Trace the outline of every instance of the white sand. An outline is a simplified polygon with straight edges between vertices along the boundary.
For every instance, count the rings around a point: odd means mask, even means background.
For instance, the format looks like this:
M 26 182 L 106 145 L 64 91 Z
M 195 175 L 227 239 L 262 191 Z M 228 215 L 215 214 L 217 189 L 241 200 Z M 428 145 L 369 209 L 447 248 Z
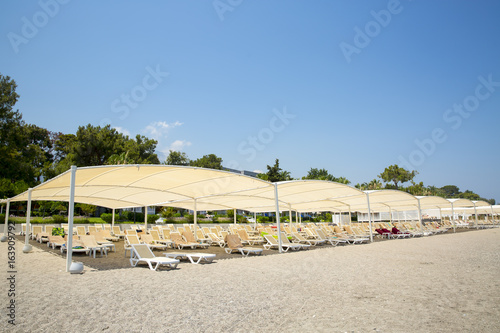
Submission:
M 2 314 L 0 322 L 0 331 L 25 332 L 90 332 L 94 331 L 123 332 L 141 331 L 146 332 L 174 331 L 191 332 L 247 331 L 256 332 L 280 331 L 363 332 L 371 331 L 394 332 L 500 332 L 500 229 L 495 229 L 404 240 L 394 240 L 365 245 L 348 246 L 272 256 L 222 260 L 210 265 L 195 265 L 181 263 L 178 270 L 154 272 L 144 267 L 99 272 L 88 269 L 82 276 L 65 273 L 65 260 L 39 250 L 29 254 L 21 254 L 22 243 L 17 242 L 16 327 L 7 324 L 8 286 L 5 278 L 0 286 Z M 1 268 L 7 272 L 6 244 L 1 242 Z

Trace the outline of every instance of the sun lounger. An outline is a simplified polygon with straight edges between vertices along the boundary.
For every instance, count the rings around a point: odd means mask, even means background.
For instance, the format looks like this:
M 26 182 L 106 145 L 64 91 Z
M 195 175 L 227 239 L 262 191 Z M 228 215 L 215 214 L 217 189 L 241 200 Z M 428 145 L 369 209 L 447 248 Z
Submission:
M 95 257 L 97 250 L 99 250 L 101 254 L 101 258 L 103 253 L 107 256 L 107 251 L 109 247 L 105 245 L 99 245 L 95 239 L 95 237 L 91 235 L 86 235 L 82 236 L 79 236 L 81 241 L 84 245 L 86 247 L 90 250 L 89 256 L 92 254 L 95 259 Z
M 263 247 L 267 250 L 274 248 L 279 249 L 279 244 L 277 239 L 276 239 L 271 235 L 264 235 L 264 237 L 267 241 L 267 244 L 264 244 Z M 282 243 L 282 248 L 284 252 L 286 252 L 290 249 L 295 250 L 299 249 L 297 247 L 288 245 L 283 243 L 283 240 Z
M 104 238 L 104 236 L 102 233 L 105 231 L 90 231 L 90 235 L 94 237 L 98 245 L 104 246 L 108 248 L 113 250 L 113 252 L 116 252 L 116 248 L 114 244 L 110 241 Z
M 175 247 L 176 247 L 179 249 L 183 249 L 186 247 L 188 247 L 192 249 L 196 248 L 199 244 L 197 243 L 191 243 L 186 241 L 180 234 L 176 232 L 172 232 L 170 235 L 172 242 L 173 240 L 174 246 Z
M 216 244 L 220 246 L 220 247 L 224 247 L 226 246 L 226 242 L 215 234 L 213 233 L 208 233 L 208 235 L 210 238 L 212 242 L 212 244 Z
M 150 248 L 162 250 L 166 250 L 168 247 L 168 245 L 162 244 L 157 243 L 154 239 L 152 235 L 143 233 L 141 233 L 140 238 L 140 239 L 143 243 L 148 245 Z
M 225 240 L 227 244 L 228 248 L 225 248 L 225 252 L 229 254 L 230 254 L 234 251 L 239 251 L 242 255 L 247 256 L 251 253 L 256 254 L 262 254 L 263 250 L 258 248 L 246 247 L 243 246 L 239 237 L 240 236 L 234 235 L 227 235 L 225 239 Z
M 83 253 L 88 254 L 91 252 L 81 241 L 77 239 L 73 239 L 72 242 L 72 253 Z M 67 242 L 65 242 L 61 247 L 60 250 L 62 255 L 66 250 L 67 253 Z
M 282 244 L 286 245 L 287 246 L 293 250 L 297 250 L 306 249 L 310 248 L 311 245 L 307 244 L 294 243 L 290 242 L 289 238 L 283 233 L 281 233 L 282 237 L 281 235 Z
M 183 232 L 182 235 L 186 241 L 187 242 L 196 244 L 196 247 L 204 248 L 208 248 L 210 245 L 211 244 L 203 243 L 199 243 L 195 238 L 193 232 L 189 231 L 191 230 L 187 230 Z
M 321 229 L 317 229 L 316 232 L 319 238 L 317 239 L 322 240 L 323 240 L 326 242 L 327 242 L 333 246 L 337 246 L 341 241 L 337 238 L 327 236 L 325 232 Z
M 120 237 L 118 236 L 112 236 L 110 230 L 106 229 L 104 229 L 99 232 L 101 233 L 104 238 L 105 239 L 109 241 L 116 242 L 120 240 Z
M 56 247 L 60 247 L 64 245 L 65 243 L 65 241 L 63 237 L 59 235 L 55 236 L 49 235 L 48 238 L 47 246 L 52 247 L 52 249 L 55 249 Z
M 325 242 L 326 241 L 314 239 L 307 239 L 300 234 L 298 233 L 292 233 L 293 238 L 299 243 L 301 244 L 305 244 L 314 246 L 324 244 Z
M 187 259 L 193 264 L 198 264 L 203 261 L 203 262 L 210 263 L 215 259 L 216 255 L 217 254 L 200 253 L 178 252 L 168 252 L 163 254 L 168 258 L 176 259 L 180 258 L 181 259 Z
M 173 242 L 170 240 L 166 239 L 162 239 L 160 238 L 160 234 L 158 230 L 151 230 L 150 234 L 156 244 L 160 244 L 173 247 Z
M 131 246 L 131 256 L 130 260 L 131 266 L 136 267 L 139 262 L 143 262 L 147 263 L 150 269 L 156 271 L 160 265 L 165 265 L 171 268 L 176 268 L 180 260 L 164 257 L 156 257 L 151 250 L 146 244 L 135 244 Z M 153 268 L 153 263 L 155 265 Z
M 247 243 L 250 245 L 261 244 L 265 241 L 261 238 L 263 237 L 250 237 L 247 232 L 246 230 L 242 229 L 240 230 L 238 230 L 237 233 L 239 236 L 242 242 L 242 244 Z

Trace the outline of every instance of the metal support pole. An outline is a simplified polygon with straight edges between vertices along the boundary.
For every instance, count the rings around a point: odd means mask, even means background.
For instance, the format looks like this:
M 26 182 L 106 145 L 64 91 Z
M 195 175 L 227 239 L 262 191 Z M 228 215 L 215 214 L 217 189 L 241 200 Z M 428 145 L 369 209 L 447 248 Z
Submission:
M 370 237 L 370 241 L 373 242 L 372 224 L 371 210 L 370 207 L 369 195 L 370 194 L 366 193 L 367 203 L 368 212 L 369 220 L 369 225 Z
M 4 230 L 4 234 L 1 238 L 0 241 L 2 242 L 6 242 L 8 238 L 8 222 L 10 206 L 10 199 L 7 199 L 6 206 L 5 221 Z
M 67 251 L 66 272 L 69 272 L 72 261 L 72 249 L 73 231 L 74 209 L 75 185 L 75 180 L 77 167 L 73 165 L 71 166 L 70 187 L 70 192 L 68 212 L 68 230 Z
M 278 235 L 279 253 L 282 253 L 281 231 L 280 228 L 280 213 L 279 209 L 278 192 L 278 187 L 276 183 L 274 184 L 275 188 L 275 198 L 276 218 Z
M 474 206 L 475 220 L 475 225 L 476 229 L 479 229 L 478 223 L 478 219 L 476 206 L 475 202 L 473 202 Z
M 237 212 L 235 208 L 234 210 L 234 222 L 235 226 L 237 222 Z
M 112 212 L 112 224 L 111 229 L 113 230 L 114 225 L 115 221 L 115 210 L 113 207 Z
M 451 207 L 452 211 L 451 210 L 452 216 L 451 216 L 453 228 L 454 232 L 456 232 L 456 225 L 454 215 L 454 207 L 453 203 L 451 203 Z
M 421 229 L 422 234 L 424 234 L 423 224 L 422 217 L 420 201 L 421 200 L 417 198 L 418 202 L 418 210 L 419 218 Z
M 194 236 L 196 240 L 198 240 L 197 235 L 197 201 L 198 200 L 194 199 Z
M 147 224 L 148 210 L 148 206 L 145 206 L 144 209 L 145 209 L 144 218 L 145 228 L 144 232 L 148 231 L 147 230 Z
M 30 252 L 32 250 L 32 246 L 29 244 L 30 230 L 30 224 L 31 206 L 31 202 L 32 188 L 28 188 L 28 200 L 27 204 L 26 221 L 26 227 L 25 244 L 23 248 L 23 252 L 26 253 Z

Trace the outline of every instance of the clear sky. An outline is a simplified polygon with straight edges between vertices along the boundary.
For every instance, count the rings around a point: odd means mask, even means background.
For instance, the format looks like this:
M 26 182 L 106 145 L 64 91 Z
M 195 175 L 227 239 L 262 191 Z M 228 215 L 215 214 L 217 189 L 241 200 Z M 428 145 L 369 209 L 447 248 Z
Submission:
M 43 0 L 39 1 L 2 1 L 0 13 L 0 72 L 17 81 L 20 98 L 17 106 L 26 122 L 64 133 L 75 133 L 79 126 L 109 124 L 128 135 L 142 134 L 158 140 L 157 152 L 163 162 L 169 149 L 185 151 L 191 160 L 212 153 L 223 158 L 225 167 L 263 171 L 279 157 L 281 167 L 297 178 L 304 176 L 311 167 L 325 168 L 334 175 L 347 177 L 354 184 L 372 180 L 389 165 L 396 164 L 420 172 L 414 180 L 439 187 L 453 183 L 463 191 L 469 189 L 485 197 L 500 200 L 499 157 L 500 83 L 500 1 L 433 1 L 429 0 L 335 1 L 324 0 L 92 1 Z

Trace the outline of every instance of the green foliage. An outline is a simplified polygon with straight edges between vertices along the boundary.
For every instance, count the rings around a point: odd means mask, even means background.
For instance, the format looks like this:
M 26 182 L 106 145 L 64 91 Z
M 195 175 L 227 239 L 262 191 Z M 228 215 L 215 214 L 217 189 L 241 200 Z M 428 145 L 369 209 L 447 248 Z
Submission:
M 172 207 L 163 207 L 160 212 L 160 216 L 164 218 L 170 218 L 174 216 L 175 212 L 174 208 Z
M 56 227 L 52 229 L 52 235 L 55 236 L 60 236 L 64 237 L 65 235 L 64 228 L 56 228 Z
M 148 215 L 147 220 L 149 224 L 153 224 L 154 223 L 159 219 L 159 215 L 157 214 L 151 214 L 153 215 Z
M 328 173 L 328 170 L 324 169 L 311 168 L 308 172 L 308 174 L 304 177 L 301 179 L 313 179 L 331 181 L 340 183 L 345 184 L 349 184 L 350 182 L 347 178 L 343 177 L 338 177 L 338 178 Z
M 199 158 L 196 160 L 190 162 L 191 167 L 192 166 L 205 168 L 221 170 L 223 169 L 222 164 L 222 158 L 218 157 L 214 154 L 208 154 L 210 155 L 205 155 L 201 158 Z
M 182 217 L 181 213 L 176 213 L 172 216 L 175 217 Z
M 264 174 L 259 174 L 259 178 L 262 179 L 266 180 L 270 182 L 276 182 L 281 181 L 292 180 L 291 175 L 290 177 L 290 172 L 282 170 L 279 166 L 279 159 L 275 159 L 275 164 L 276 165 L 272 166 L 267 165 L 268 172 L 267 172 L 264 177 Z
M 93 214 L 96 210 L 96 206 L 94 205 L 80 203 L 76 203 L 78 204 L 75 204 L 75 208 L 79 208 L 81 211 L 85 216 L 89 216 Z
M 52 218 L 54 222 L 54 223 L 58 223 L 58 224 L 62 223 L 66 223 L 68 222 L 66 217 L 65 217 L 61 215 L 53 215 Z
M 108 223 L 112 223 L 113 214 L 111 213 L 102 213 L 100 216 L 100 217 L 104 222 Z M 115 220 L 116 222 L 119 218 L 119 215 L 117 214 L 115 214 Z
M 384 170 L 378 177 L 385 181 L 386 183 L 393 182 L 395 189 L 398 189 L 398 183 L 404 183 L 412 180 L 418 173 L 417 171 L 409 171 L 396 165 L 391 165 Z
M 181 165 L 185 166 L 189 165 L 190 162 L 186 154 L 187 153 L 170 150 L 169 149 L 169 154 L 164 164 L 169 165 Z
M 445 197 L 450 198 L 455 198 L 459 196 L 460 192 L 460 188 L 454 185 L 447 185 L 442 187 L 441 188 L 441 189 L 444 193 Z
M 257 216 L 257 222 L 260 223 L 265 223 L 269 222 L 269 217 L 265 216 Z

